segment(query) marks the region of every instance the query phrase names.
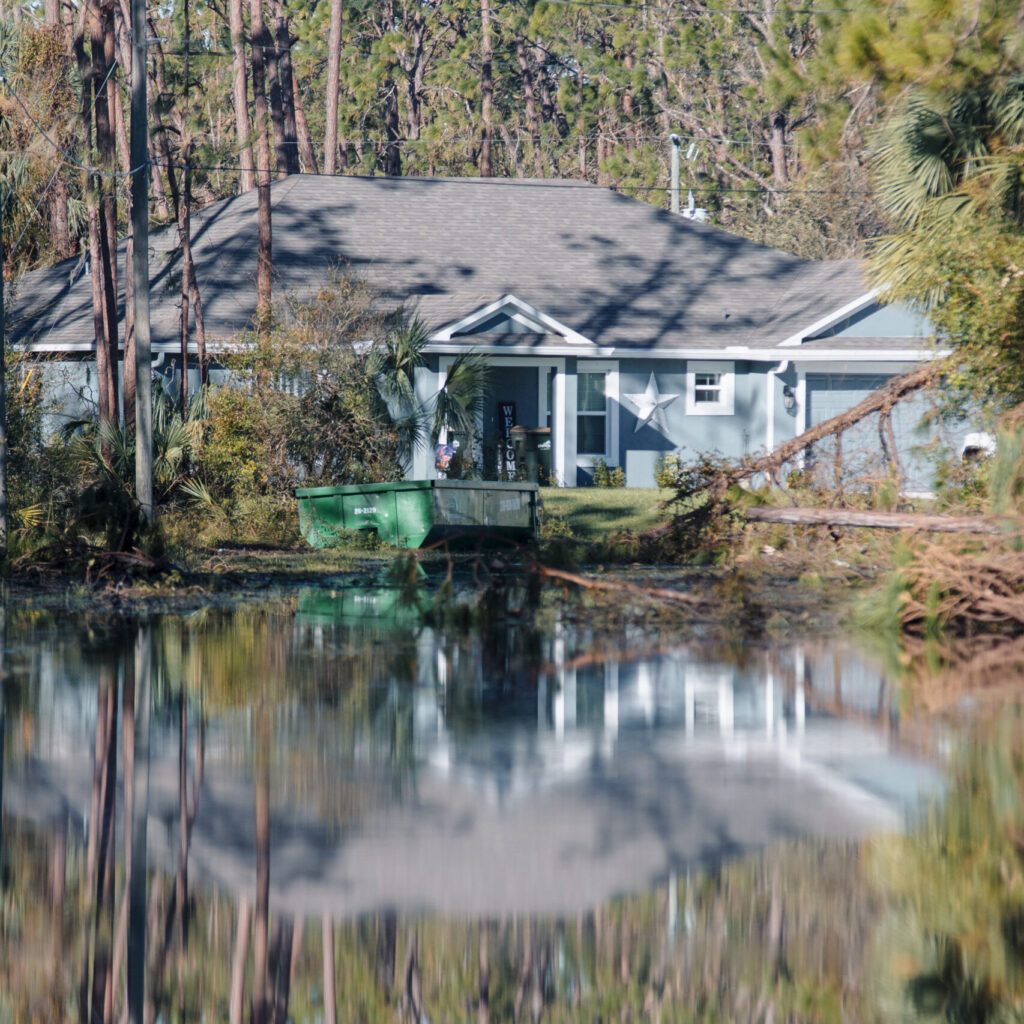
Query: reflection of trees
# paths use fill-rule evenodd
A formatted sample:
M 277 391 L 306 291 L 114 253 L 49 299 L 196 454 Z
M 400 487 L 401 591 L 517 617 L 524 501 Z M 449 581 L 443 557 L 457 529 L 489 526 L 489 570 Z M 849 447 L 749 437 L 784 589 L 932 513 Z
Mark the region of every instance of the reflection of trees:
M 869 863 L 873 877 L 889 908 L 875 940 L 876 989 L 881 1013 L 889 1019 L 926 1019 L 969 1022 L 1020 1018 L 1024 1005 L 1024 729 L 1019 712 L 995 728 L 983 728 L 956 756 L 948 793 L 940 807 L 929 809 L 911 834 L 874 842 Z
M 859 966 L 873 917 L 869 899 L 859 882 L 857 848 L 840 844 L 805 843 L 793 845 L 679 882 L 678 905 L 688 907 L 684 929 L 673 941 L 667 888 L 623 899 L 565 919 L 540 916 L 466 920 L 381 914 L 346 923 L 326 919 L 304 930 L 286 914 L 268 912 L 267 986 L 256 984 L 251 903 L 215 893 L 193 892 L 195 927 L 187 951 L 174 943 L 168 953 L 172 975 L 181 977 L 185 1003 L 158 987 L 150 965 L 151 1013 L 172 1020 L 247 1020 L 246 976 L 254 1005 L 262 992 L 264 1019 L 325 1020 L 361 1020 L 391 1024 L 397 1019 L 538 1021 L 695 1019 L 828 1021 L 860 1018 L 860 992 L 869 990 Z M 39 1012 L 41 1005 L 63 1006 L 74 985 L 52 956 L 51 912 L 38 901 L 26 905 L 16 926 L 5 915 L 0 946 L 0 1013 L 16 1019 L 61 1018 L 64 1014 Z M 17 826 L 9 843 L 12 878 L 29 891 L 41 891 L 47 882 L 48 858 L 60 839 Z M 151 889 L 171 891 L 174 875 L 150 874 Z M 68 962 L 81 964 L 83 945 L 72 940 L 65 952 Z M 82 907 L 69 907 L 64 927 L 78 929 Z

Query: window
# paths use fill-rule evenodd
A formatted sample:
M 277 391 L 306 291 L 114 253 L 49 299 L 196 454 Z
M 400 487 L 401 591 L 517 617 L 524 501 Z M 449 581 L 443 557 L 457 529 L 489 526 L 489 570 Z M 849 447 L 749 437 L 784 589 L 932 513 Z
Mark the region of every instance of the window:
M 694 402 L 698 404 L 711 403 L 720 405 L 723 374 L 705 371 L 695 373 Z
M 686 410 L 688 415 L 732 415 L 734 410 L 734 364 L 724 362 L 690 362 L 687 369 Z
M 577 453 L 583 455 L 604 455 L 607 450 L 607 416 L 606 377 L 605 373 L 586 372 L 577 374 Z

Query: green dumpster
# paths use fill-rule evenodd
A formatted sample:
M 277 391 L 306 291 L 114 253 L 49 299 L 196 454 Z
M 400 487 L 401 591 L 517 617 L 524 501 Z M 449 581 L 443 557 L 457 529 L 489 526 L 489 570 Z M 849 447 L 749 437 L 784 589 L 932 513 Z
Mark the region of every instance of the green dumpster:
M 537 489 L 536 483 L 501 483 L 453 480 L 423 480 L 376 484 L 296 488 L 301 533 L 313 547 L 322 548 L 337 544 L 343 531 L 372 530 L 385 542 L 398 547 L 412 548 L 442 542 L 524 542 L 536 538 L 538 528 Z

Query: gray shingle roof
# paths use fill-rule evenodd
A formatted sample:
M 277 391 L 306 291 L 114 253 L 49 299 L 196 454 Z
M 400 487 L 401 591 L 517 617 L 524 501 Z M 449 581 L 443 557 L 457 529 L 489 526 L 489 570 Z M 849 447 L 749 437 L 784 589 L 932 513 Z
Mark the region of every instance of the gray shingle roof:
M 857 262 L 812 263 L 751 242 L 717 228 L 689 221 L 600 187 L 565 181 L 329 177 L 308 175 L 279 180 L 272 185 L 275 292 L 307 292 L 319 285 L 332 265 L 347 266 L 395 300 L 405 301 L 433 328 L 444 327 L 509 292 L 602 346 L 628 350 L 772 346 L 866 292 Z M 256 240 L 256 193 L 252 192 L 208 206 L 193 216 L 193 246 L 210 338 L 225 338 L 247 326 L 255 308 Z M 58 346 L 92 342 L 91 291 L 82 270 L 72 282 L 73 260 L 25 275 L 9 317 L 11 340 Z M 151 235 L 152 321 L 154 343 L 173 344 L 177 336 L 180 265 L 174 228 Z

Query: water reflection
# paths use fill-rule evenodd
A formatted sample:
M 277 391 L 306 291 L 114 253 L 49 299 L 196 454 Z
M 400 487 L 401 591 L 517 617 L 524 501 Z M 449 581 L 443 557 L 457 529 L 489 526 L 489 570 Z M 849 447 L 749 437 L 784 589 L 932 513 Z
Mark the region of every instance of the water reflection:
M 915 737 L 906 738 L 882 673 L 848 653 L 803 645 L 731 655 L 697 648 L 651 649 L 647 635 L 601 637 L 557 621 L 542 631 L 506 617 L 483 632 L 424 627 L 383 589 L 372 593 L 375 615 L 350 593 L 308 592 L 291 601 L 134 625 L 10 615 L 5 710 L 8 750 L 3 785 L 5 875 L 0 1010 L 17 1019 L 121 1020 L 145 968 L 149 1019 L 334 1019 L 336 1004 L 343 1019 L 522 1019 L 648 1015 L 700 1006 L 761 1019 L 798 999 L 824 1012 L 858 991 L 872 913 L 853 838 L 894 828 L 938 778 Z

